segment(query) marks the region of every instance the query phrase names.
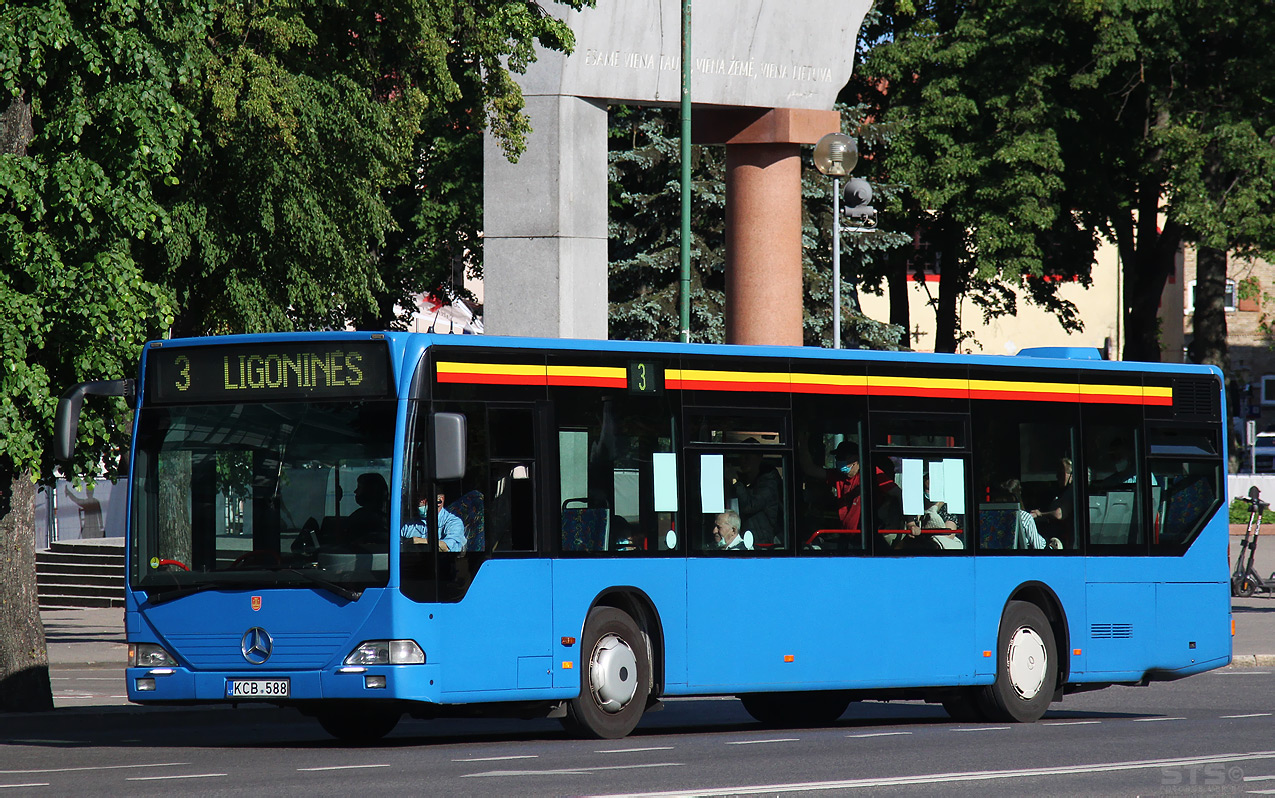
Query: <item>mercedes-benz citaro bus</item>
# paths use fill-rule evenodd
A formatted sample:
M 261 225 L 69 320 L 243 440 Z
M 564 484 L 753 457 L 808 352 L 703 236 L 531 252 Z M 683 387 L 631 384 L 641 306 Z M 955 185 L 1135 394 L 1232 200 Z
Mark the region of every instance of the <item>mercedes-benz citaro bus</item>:
M 126 609 L 128 698 L 144 705 L 262 702 L 297 707 L 341 739 L 375 739 L 389 732 L 400 718 L 487 714 L 556 718 L 580 735 L 622 738 L 666 696 L 737 696 L 758 721 L 778 725 L 831 723 L 856 699 L 911 699 L 939 703 L 956 719 L 1032 722 L 1072 692 L 1178 678 L 1223 666 L 1231 660 L 1222 380 L 1217 369 L 1192 365 L 1103 362 L 1093 350 L 1030 350 L 1011 357 L 389 333 L 252 334 L 151 342 L 144 347 L 137 379 L 82 384 L 68 391 L 59 410 L 57 454 L 69 458 L 85 394 L 123 394 L 135 409 L 131 456 Z

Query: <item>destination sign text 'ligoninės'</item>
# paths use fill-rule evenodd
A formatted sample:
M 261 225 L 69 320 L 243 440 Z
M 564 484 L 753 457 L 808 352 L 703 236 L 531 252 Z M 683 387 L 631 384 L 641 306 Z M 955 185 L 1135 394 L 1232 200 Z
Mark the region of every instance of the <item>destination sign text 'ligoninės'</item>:
M 147 354 L 147 396 L 150 403 L 248 402 L 299 399 L 319 399 L 326 400 L 385 397 L 390 395 L 390 375 L 387 345 L 382 341 L 342 341 L 338 342 L 288 342 L 226 346 L 172 347 L 152 348 Z

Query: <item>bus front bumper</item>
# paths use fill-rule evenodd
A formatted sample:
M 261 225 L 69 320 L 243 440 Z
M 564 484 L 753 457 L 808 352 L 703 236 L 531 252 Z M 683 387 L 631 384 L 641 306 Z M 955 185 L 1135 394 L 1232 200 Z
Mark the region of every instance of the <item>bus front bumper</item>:
M 144 668 L 132 667 L 126 669 L 128 700 L 139 704 L 257 702 L 284 704 L 316 700 L 344 699 L 438 701 L 438 666 L 425 664 L 409 665 L 338 667 L 320 670 L 240 671 L 194 671 L 181 667 Z

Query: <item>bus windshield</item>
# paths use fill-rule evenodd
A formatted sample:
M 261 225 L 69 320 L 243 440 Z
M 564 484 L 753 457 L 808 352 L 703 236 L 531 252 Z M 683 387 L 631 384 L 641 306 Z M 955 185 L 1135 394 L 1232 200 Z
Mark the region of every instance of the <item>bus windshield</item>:
M 130 585 L 155 595 L 205 587 L 324 586 L 342 593 L 387 582 L 390 533 L 389 506 L 395 407 L 394 401 L 288 402 L 149 407 L 141 411 L 135 444 Z

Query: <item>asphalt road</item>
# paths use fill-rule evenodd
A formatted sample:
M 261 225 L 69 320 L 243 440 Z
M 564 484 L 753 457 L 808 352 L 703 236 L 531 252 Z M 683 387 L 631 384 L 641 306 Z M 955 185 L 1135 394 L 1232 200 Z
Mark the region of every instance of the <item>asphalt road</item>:
M 648 715 L 635 734 L 621 741 L 570 740 L 553 721 L 405 721 L 381 744 L 356 748 L 331 741 L 313 722 L 288 711 L 260 709 L 83 716 L 62 728 L 0 729 L 0 794 L 5 795 L 309 795 L 776 795 L 1107 795 L 1258 794 L 1275 791 L 1275 672 L 1259 668 L 1230 668 L 1176 682 L 1071 695 L 1036 724 L 957 724 L 938 707 L 912 702 L 855 704 L 834 727 L 769 731 L 752 722 L 734 699 L 670 700 L 664 711 Z

